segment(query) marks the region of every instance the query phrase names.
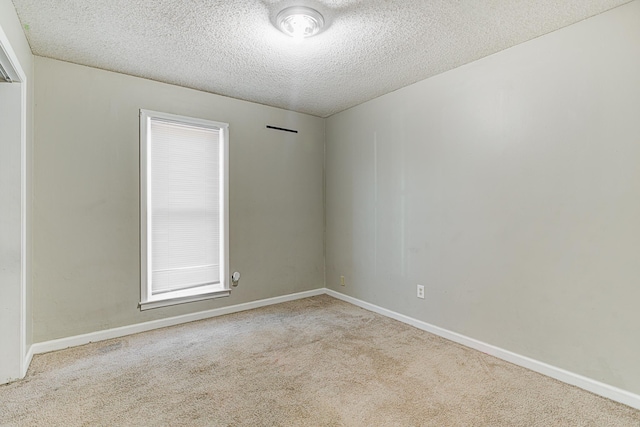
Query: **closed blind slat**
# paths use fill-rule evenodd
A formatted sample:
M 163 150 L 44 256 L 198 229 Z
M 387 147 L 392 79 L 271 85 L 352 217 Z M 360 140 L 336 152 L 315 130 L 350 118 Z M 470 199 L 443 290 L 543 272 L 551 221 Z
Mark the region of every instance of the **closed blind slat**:
M 220 135 L 218 130 L 156 120 L 152 120 L 150 126 L 150 143 L 151 159 L 150 166 L 151 200 L 150 204 L 152 251 L 152 294 L 160 293 L 220 282 L 220 172 L 219 168 L 220 154 Z

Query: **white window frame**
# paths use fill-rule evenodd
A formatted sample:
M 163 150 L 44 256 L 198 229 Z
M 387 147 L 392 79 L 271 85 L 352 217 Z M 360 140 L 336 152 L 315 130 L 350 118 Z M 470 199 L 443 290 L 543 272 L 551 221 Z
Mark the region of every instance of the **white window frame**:
M 140 114 L 140 237 L 141 259 L 141 300 L 138 307 L 142 310 L 226 296 L 230 295 L 229 255 L 229 139 L 228 124 L 209 120 L 141 109 Z M 151 188 L 151 170 L 150 165 L 151 147 L 149 143 L 151 124 L 151 120 L 156 120 L 192 126 L 211 128 L 219 131 L 221 151 L 220 155 L 221 163 L 220 219 L 221 223 L 220 238 L 221 267 L 220 272 L 220 284 L 208 285 L 153 295 L 151 282 L 152 258 L 151 234 L 152 220 L 148 206 L 150 202 Z

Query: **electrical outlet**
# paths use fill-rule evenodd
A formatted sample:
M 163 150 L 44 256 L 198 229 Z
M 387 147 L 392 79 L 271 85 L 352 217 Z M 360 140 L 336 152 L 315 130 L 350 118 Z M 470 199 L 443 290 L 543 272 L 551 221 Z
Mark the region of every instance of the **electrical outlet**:
M 344 287 L 345 285 L 345 278 L 344 276 L 340 276 L 340 285 Z
M 417 287 L 417 297 L 423 299 L 425 298 L 424 286 L 418 284 Z

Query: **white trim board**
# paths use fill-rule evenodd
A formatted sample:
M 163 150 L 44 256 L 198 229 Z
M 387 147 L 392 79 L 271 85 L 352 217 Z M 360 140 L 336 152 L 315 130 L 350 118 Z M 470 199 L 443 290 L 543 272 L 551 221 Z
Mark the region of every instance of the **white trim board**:
M 325 294 L 325 288 L 321 288 L 313 290 L 297 293 L 250 302 L 167 318 L 114 328 L 80 335 L 32 344 L 31 350 L 32 354 L 39 354 L 87 344 L 93 342 L 116 338 L 157 329 L 215 317 L 249 310 L 262 307 L 310 297 Z
M 326 294 L 359 307 L 410 325 L 433 334 L 468 347 L 485 353 L 503 360 L 577 387 L 636 409 L 640 409 L 640 395 L 636 394 L 548 364 L 498 347 L 434 325 L 421 321 L 340 293 L 330 289 L 326 289 Z
M 600 382 L 495 346 L 395 312 L 326 288 L 320 288 L 314 290 L 261 300 L 189 314 L 131 325 L 65 338 L 33 344 L 30 348 L 24 362 L 28 366 L 33 355 L 54 351 L 98 341 L 110 339 L 161 328 L 253 309 L 314 296 L 325 294 L 362 308 L 399 321 L 465 346 L 539 373 L 631 407 L 640 410 L 640 395 Z
M 2 52 L 2 56 L 8 60 L 13 71 L 17 75 L 18 79 L 13 84 L 21 84 L 20 129 L 20 199 L 20 237 L 21 241 L 20 256 L 20 342 L 19 346 L 20 358 L 19 377 L 23 378 L 26 374 L 28 367 L 24 362 L 29 360 L 26 347 L 26 336 L 27 320 L 26 315 L 27 305 L 26 296 L 27 274 L 26 263 L 27 251 L 26 247 L 27 225 L 26 211 L 27 205 L 27 177 L 26 173 L 27 137 L 27 103 L 28 99 L 27 86 L 27 76 L 23 69 L 19 59 L 2 27 L 0 27 L 0 49 Z
M 26 376 L 27 371 L 31 363 L 32 359 L 34 355 L 34 345 L 30 345 L 24 358 L 24 361 L 23 366 L 25 367 L 23 377 Z

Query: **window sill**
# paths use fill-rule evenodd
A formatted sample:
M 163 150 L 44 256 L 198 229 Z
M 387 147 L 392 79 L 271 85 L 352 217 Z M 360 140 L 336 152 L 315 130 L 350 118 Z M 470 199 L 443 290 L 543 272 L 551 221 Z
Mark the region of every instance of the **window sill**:
M 143 301 L 138 304 L 141 311 L 168 306 L 211 299 L 230 296 L 230 290 L 221 290 L 218 291 L 201 294 L 179 297 L 173 297 Z

